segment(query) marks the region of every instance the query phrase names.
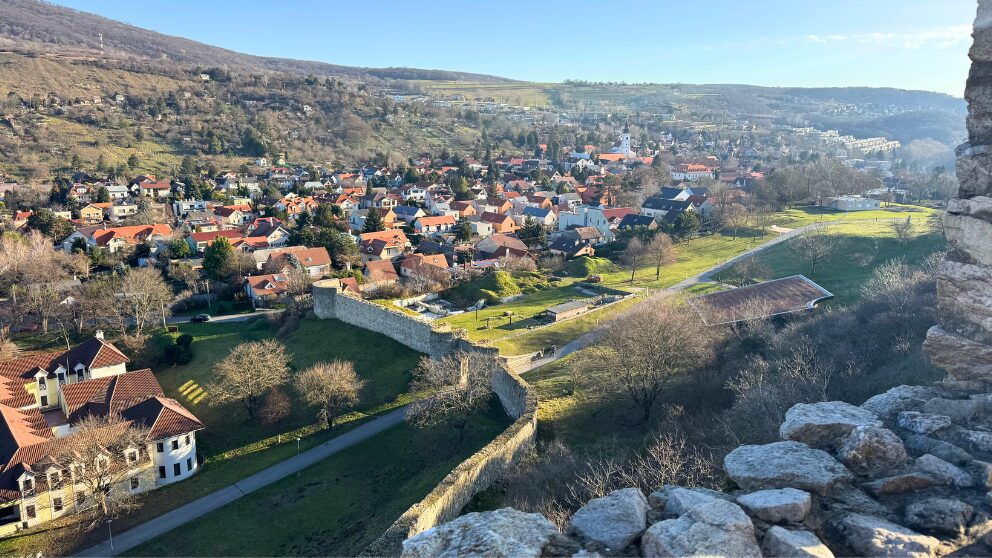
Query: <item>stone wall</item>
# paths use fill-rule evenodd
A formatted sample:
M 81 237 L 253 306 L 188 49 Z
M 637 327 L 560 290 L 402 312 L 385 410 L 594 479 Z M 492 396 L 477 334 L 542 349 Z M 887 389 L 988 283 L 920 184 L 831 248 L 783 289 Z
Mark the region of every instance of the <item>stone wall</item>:
M 537 396 L 524 380 L 504 366 L 493 376 L 491 386 L 507 415 L 515 420 L 504 432 L 455 468 L 422 500 L 409 509 L 362 554 L 370 556 L 399 556 L 404 540 L 455 518 L 473 497 L 499 479 L 516 458 L 535 443 Z M 429 321 L 402 311 L 366 301 L 342 292 L 335 280 L 316 282 L 313 287 L 314 313 L 322 319 L 335 319 L 385 335 L 415 350 L 434 356 L 441 356 L 458 351 L 499 355 L 497 349 L 475 345 L 449 328 L 437 328 Z

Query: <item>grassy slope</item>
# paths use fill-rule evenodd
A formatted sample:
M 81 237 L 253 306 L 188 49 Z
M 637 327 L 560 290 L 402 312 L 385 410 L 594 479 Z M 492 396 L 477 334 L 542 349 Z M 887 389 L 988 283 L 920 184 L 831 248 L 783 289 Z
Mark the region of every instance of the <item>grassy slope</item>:
M 509 420 L 494 401 L 489 410 L 476 418 L 460 444 L 452 443 L 452 432 L 443 426 L 420 431 L 404 424 L 330 458 L 311 468 L 252 494 L 172 533 L 166 534 L 127 553 L 133 556 L 251 556 L 310 555 L 354 556 L 386 529 L 403 511 L 423 497 L 458 463 L 479 449 L 507 426 Z

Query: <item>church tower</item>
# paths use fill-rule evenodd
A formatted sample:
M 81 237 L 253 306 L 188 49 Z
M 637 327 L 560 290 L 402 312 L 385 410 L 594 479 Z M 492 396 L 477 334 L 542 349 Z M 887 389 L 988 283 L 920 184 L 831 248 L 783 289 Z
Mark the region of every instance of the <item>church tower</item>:
M 631 157 L 633 154 L 631 148 L 631 137 L 629 125 L 629 120 L 625 125 L 621 136 L 620 147 L 620 152 L 626 157 Z

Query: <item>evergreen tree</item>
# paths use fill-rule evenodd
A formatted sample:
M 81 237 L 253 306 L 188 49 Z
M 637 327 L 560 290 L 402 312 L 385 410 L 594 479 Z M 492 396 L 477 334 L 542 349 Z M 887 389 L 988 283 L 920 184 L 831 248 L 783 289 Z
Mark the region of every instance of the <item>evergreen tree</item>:
M 95 201 L 98 203 L 105 203 L 110 201 L 110 197 L 108 189 L 104 186 L 100 186 L 96 192 L 96 196 Z
M 527 217 L 517 236 L 528 246 L 544 246 L 547 240 L 545 227 L 531 217 Z
M 227 276 L 234 253 L 234 248 L 225 237 L 219 236 L 204 250 L 203 264 L 203 268 L 209 277 L 220 280 Z
M 383 231 L 385 228 L 382 215 L 379 209 L 374 207 L 369 209 L 363 226 L 363 233 Z
M 472 231 L 470 221 L 464 217 L 460 217 L 454 228 L 454 232 L 455 236 L 458 241 L 469 241 L 472 237 Z

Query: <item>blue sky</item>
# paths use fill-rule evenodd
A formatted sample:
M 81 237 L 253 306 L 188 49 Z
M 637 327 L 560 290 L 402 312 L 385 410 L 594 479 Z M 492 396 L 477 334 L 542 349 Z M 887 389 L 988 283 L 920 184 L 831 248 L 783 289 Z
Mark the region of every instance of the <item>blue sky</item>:
M 667 0 L 587 1 L 365 0 L 291 1 L 227 0 L 55 0 L 64 5 L 158 31 L 252 54 L 315 60 L 352 66 L 401 66 L 468 71 L 536 81 L 575 79 L 636 82 L 737 83 L 777 86 L 883 86 L 938 91 L 961 96 L 969 68 L 967 53 L 976 0 Z

